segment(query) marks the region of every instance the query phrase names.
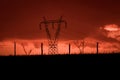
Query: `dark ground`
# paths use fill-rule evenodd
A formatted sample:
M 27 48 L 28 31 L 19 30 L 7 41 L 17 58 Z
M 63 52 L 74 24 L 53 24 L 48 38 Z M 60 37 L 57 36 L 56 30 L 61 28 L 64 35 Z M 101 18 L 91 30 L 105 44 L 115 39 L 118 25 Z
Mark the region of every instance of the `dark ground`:
M 7 64 L 5 63 L 10 64 L 117 64 L 115 63 L 119 64 L 120 62 L 120 54 L 88 54 L 90 55 L 84 54 L 86 55 L 52 55 L 36 56 L 0 56 L 0 63 Z

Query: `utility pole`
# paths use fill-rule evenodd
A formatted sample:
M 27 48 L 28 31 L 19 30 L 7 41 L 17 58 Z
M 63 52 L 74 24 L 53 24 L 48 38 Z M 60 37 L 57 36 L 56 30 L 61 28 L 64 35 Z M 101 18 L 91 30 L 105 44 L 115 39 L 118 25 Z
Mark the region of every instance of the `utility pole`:
M 41 55 L 43 55 L 43 43 L 41 43 Z

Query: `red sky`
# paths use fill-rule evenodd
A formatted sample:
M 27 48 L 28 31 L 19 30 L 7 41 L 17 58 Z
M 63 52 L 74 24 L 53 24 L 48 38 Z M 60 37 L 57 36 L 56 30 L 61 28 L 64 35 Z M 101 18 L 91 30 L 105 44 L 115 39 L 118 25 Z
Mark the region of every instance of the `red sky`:
M 110 42 L 119 44 L 119 37 L 111 37 L 111 34 L 117 34 L 112 32 L 110 32 L 103 30 L 99 30 L 101 26 L 102 27 L 103 27 L 107 25 L 114 24 L 118 26 L 119 28 L 120 22 L 120 9 L 119 11 L 120 6 L 120 4 L 119 6 L 120 1 L 116 0 L 71 0 L 0 0 L 0 41 L 8 40 L 13 39 L 18 39 L 22 40 L 23 39 L 27 40 L 46 39 L 46 35 L 44 30 L 40 31 L 39 28 L 39 24 L 42 19 L 43 16 L 46 16 L 47 19 L 57 19 L 62 15 L 65 20 L 66 20 L 68 24 L 68 28 L 66 29 L 63 28 L 61 34 L 60 39 L 73 40 L 87 38 L 95 38 L 93 39 L 112 43 Z M 120 31 L 116 32 L 119 33 L 119 32 Z

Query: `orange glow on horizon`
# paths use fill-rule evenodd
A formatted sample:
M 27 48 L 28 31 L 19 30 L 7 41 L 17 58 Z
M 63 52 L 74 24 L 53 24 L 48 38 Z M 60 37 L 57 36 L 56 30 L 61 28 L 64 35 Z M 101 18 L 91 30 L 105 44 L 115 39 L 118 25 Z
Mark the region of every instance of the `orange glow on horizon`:
M 40 43 L 43 41 L 37 40 L 19 40 L 17 41 L 16 39 L 17 45 L 17 55 L 26 55 L 21 45 L 21 43 L 24 43 L 25 44 L 25 48 L 28 53 L 32 48 L 32 53 L 29 55 L 40 55 L 41 53 Z M 73 40 L 69 40 L 71 41 L 59 41 L 58 48 L 59 54 L 68 54 L 69 50 L 68 49 L 68 43 L 72 44 L 71 45 L 71 54 L 80 54 L 79 49 L 73 44 Z M 5 42 L 0 42 L 1 47 L 0 48 L 0 55 L 13 55 L 14 53 L 14 45 L 12 41 L 3 41 Z M 104 42 L 102 43 L 100 43 L 100 47 L 99 49 L 100 53 L 111 52 L 116 52 L 118 51 L 119 53 L 119 50 L 113 46 L 118 46 L 119 48 L 119 44 L 113 43 L 114 44 Z M 85 53 L 84 54 L 88 53 L 91 54 L 95 54 L 96 52 L 96 44 L 95 40 L 90 38 L 86 38 L 85 41 L 86 42 L 85 45 L 86 43 L 84 50 Z M 47 56 L 48 50 L 48 46 L 47 41 L 44 40 L 44 54 L 46 54 Z M 2 46 L 5 45 L 7 46 Z M 37 43 L 37 47 L 36 45 Z

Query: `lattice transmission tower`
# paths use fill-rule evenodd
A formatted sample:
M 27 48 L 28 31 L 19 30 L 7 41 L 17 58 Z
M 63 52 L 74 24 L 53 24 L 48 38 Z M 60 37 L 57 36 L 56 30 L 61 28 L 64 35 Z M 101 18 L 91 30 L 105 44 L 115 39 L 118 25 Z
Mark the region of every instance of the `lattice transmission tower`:
M 67 27 L 67 22 L 66 21 L 62 19 L 62 15 L 59 19 L 55 20 L 48 20 L 44 17 L 43 16 L 43 21 L 41 21 L 39 27 L 40 25 L 40 31 L 42 28 L 41 29 L 43 23 L 45 26 L 45 30 L 47 34 L 48 42 L 48 54 L 54 54 L 58 53 L 58 40 L 59 34 L 61 30 L 61 24 L 64 23 L 66 29 Z M 52 27 L 52 29 L 55 31 L 54 36 L 51 36 L 50 29 L 49 27 L 51 23 Z M 54 27 L 57 27 L 55 30 Z M 57 24 L 56 26 L 54 25 Z

